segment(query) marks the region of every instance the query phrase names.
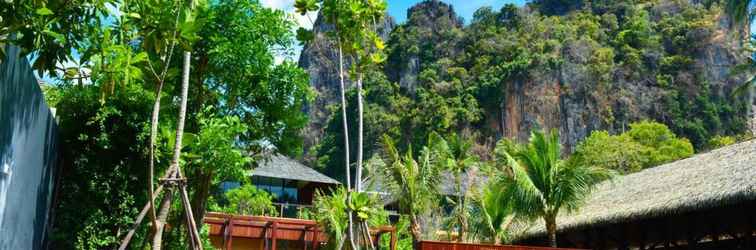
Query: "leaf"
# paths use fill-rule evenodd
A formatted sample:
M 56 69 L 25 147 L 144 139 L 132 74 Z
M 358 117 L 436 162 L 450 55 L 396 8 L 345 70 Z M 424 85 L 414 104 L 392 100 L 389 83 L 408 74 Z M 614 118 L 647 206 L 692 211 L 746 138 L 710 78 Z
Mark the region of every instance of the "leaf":
M 65 70 L 65 77 L 68 78 L 72 78 L 79 74 L 79 70 L 75 67 L 70 67 Z
M 385 44 L 383 40 L 377 37 L 374 40 L 375 46 L 377 49 L 382 50 L 385 48 Z
M 297 40 L 304 44 L 305 43 L 312 41 L 314 38 L 314 33 L 311 31 L 301 27 L 297 29 L 296 36 Z
M 127 14 L 127 16 L 135 19 L 141 19 L 141 15 L 135 12 L 131 12 Z
M 49 9 L 45 7 L 41 7 L 43 8 L 39 8 L 34 12 L 38 15 L 42 16 L 53 15 L 54 13 Z
M 371 61 L 376 64 L 379 64 L 385 61 L 386 59 L 385 55 L 381 53 L 372 53 L 370 56 Z
M 45 30 L 42 32 L 49 36 L 53 37 L 56 41 L 57 42 L 62 44 L 66 42 L 66 39 L 64 35 L 48 30 Z

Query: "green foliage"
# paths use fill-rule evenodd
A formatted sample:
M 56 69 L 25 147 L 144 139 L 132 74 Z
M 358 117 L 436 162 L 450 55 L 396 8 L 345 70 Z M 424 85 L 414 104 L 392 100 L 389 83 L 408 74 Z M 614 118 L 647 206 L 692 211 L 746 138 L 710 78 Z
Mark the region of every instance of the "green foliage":
M 737 142 L 736 138 L 731 136 L 715 136 L 710 139 L 707 144 L 707 148 L 712 149 L 714 149 L 726 146 L 731 145 Z
M 109 247 L 120 240 L 118 233 L 129 227 L 138 212 L 136 207 L 146 202 L 144 171 L 146 157 L 149 115 L 153 101 L 151 93 L 136 85 L 131 85 L 100 102 L 100 87 L 89 85 L 84 87 L 60 86 L 61 97 L 56 107 L 61 135 L 63 161 L 60 194 L 51 238 L 54 245 L 61 248 L 74 249 L 100 249 Z M 134 242 L 142 242 L 138 236 Z
M 611 135 L 606 131 L 593 131 L 591 135 L 581 142 L 570 159 L 570 164 L 574 164 L 590 166 L 597 166 L 617 171 L 623 173 L 628 173 L 638 171 L 648 165 L 649 160 L 644 153 L 648 149 L 626 134 L 616 135 Z
M 283 12 L 264 8 L 256 1 L 224 1 L 207 4 L 203 1 L 192 1 L 193 7 L 182 1 L 130 1 L 100 2 L 78 1 L 62 7 L 58 2 L 47 1 L 47 10 L 39 10 L 40 20 L 49 17 L 59 18 L 48 24 L 54 29 L 72 33 L 60 33 L 73 38 L 54 46 L 42 37 L 42 44 L 26 47 L 40 53 L 38 69 L 45 69 L 50 60 L 45 53 L 53 55 L 76 52 L 81 55 L 77 67 L 64 69 L 57 87 L 48 89 L 50 103 L 58 108 L 62 138 L 67 146 L 64 153 L 65 173 L 61 181 L 62 193 L 53 228 L 52 244 L 64 248 L 99 249 L 114 247 L 133 222 L 139 207 L 146 203 L 146 170 L 150 119 L 157 82 L 164 82 L 156 157 L 157 177 L 165 170 L 174 141 L 175 114 L 179 104 L 172 99 L 178 92 L 179 53 L 183 50 L 193 50 L 190 95 L 183 148 L 185 169 L 195 215 L 201 217 L 208 203 L 213 204 L 211 194 L 221 179 L 242 179 L 254 155 L 264 147 L 273 147 L 284 154 L 298 154 L 301 150 L 300 130 L 306 123 L 306 115 L 300 110 L 312 97 L 306 73 L 291 62 L 275 63 L 274 53 L 290 51 L 294 44 L 293 23 Z M 26 9 L 43 3 L 10 3 L 2 2 L 3 22 L 7 21 L 5 11 L 15 11 L 19 17 L 27 15 Z M 179 230 L 172 230 L 166 237 L 170 247 L 186 248 L 186 236 Z M 147 226 L 141 226 L 131 246 L 137 249 L 149 232 Z M 105 3 L 117 7 L 121 15 L 97 11 Z M 180 228 L 184 222 L 177 211 L 172 211 L 170 222 Z M 86 11 L 95 17 L 83 21 L 75 11 Z M 71 20 L 58 20 L 61 15 L 69 15 Z M 72 26 L 64 26 L 70 21 L 82 21 Z M 17 19 L 26 23 L 37 21 L 29 19 Z M 20 37 L 19 44 L 32 36 Z M 181 204 L 176 200 L 174 210 Z
M 524 215 L 544 219 L 552 248 L 556 246 L 556 217 L 560 211 L 573 211 L 578 208 L 593 189 L 596 184 L 611 177 L 611 173 L 606 169 L 593 166 L 566 164 L 560 158 L 560 145 L 558 133 L 554 131 L 547 134 L 535 130 L 531 135 L 530 142 L 525 145 L 519 145 L 508 151 L 503 148 L 495 150 L 496 160 L 499 165 L 506 167 L 512 173 L 496 180 L 498 189 L 511 205 L 514 212 Z
M 212 172 L 214 178 L 213 183 L 218 183 L 225 180 L 233 180 L 240 181 L 244 180 L 250 164 L 251 160 L 243 149 L 242 145 L 235 141 L 248 130 L 247 125 L 241 122 L 239 118 L 235 116 L 227 116 L 219 117 L 215 114 L 213 109 L 208 108 L 202 113 L 197 118 L 199 124 L 200 130 L 197 134 L 188 134 L 184 143 L 187 148 L 183 158 L 188 162 L 186 170 L 192 172 L 196 170 L 203 172 Z
M 347 232 L 349 211 L 354 211 L 357 219 L 357 225 L 362 222 L 366 222 L 371 226 L 385 225 L 387 221 L 387 213 L 383 209 L 383 204 L 378 200 L 376 196 L 363 192 L 352 192 L 351 194 L 343 187 L 330 190 L 329 195 L 317 190 L 313 205 L 314 212 L 313 216 L 319 225 L 323 226 L 326 232 L 329 236 L 329 242 L 328 247 L 331 249 L 340 249 L 339 246 L 346 246 L 345 241 Z M 351 195 L 351 199 L 347 198 Z
M 462 179 L 462 175 L 466 175 L 470 172 L 475 170 L 479 164 L 479 158 L 470 151 L 474 142 L 460 135 L 452 135 L 445 140 L 441 139 L 436 142 L 435 148 L 437 151 L 437 161 L 441 168 L 451 173 L 454 177 L 454 191 L 456 195 L 454 198 L 448 197 L 447 200 L 454 207 L 448 217 L 449 221 L 447 223 L 450 233 L 454 228 L 458 228 L 458 237 L 464 241 L 469 228 L 469 220 L 471 208 L 472 192 L 465 187 Z M 472 185 L 468 182 L 467 185 Z
M 376 172 L 386 180 L 387 187 L 397 198 L 397 202 L 399 209 L 399 213 L 409 216 L 411 232 L 413 236 L 413 241 L 420 241 L 422 234 L 422 230 L 419 224 L 419 217 L 424 214 L 430 211 L 432 207 L 436 204 L 440 178 L 440 160 L 438 148 L 443 140 L 438 134 L 432 133 L 428 138 L 427 144 L 416 158 L 413 154 L 411 147 L 402 155 L 396 147 L 394 141 L 385 134 L 382 141 L 384 160 L 385 164 Z
M 670 130 L 665 125 L 655 122 L 643 121 L 636 123 L 630 125 L 631 129 L 626 133 L 637 142 L 649 149 L 644 153 L 648 160 L 647 166 L 655 166 L 678 159 L 685 158 L 693 154 L 693 145 L 685 138 L 680 139 Z
M 506 192 L 501 192 L 502 187 L 498 186 L 499 182 L 491 181 L 486 184 L 473 198 L 473 208 L 471 222 L 471 233 L 475 234 L 477 238 L 482 241 L 497 244 L 504 242 L 510 242 L 513 237 L 514 230 L 511 227 L 515 219 L 519 219 L 507 197 L 503 196 Z M 497 172 L 489 173 L 490 179 L 495 179 L 502 174 Z
M 216 106 L 218 113 L 237 116 L 250 128 L 239 138 L 257 148 L 262 147 L 258 142 L 265 141 L 276 146 L 277 150 L 285 154 L 300 154 L 302 141 L 300 131 L 306 124 L 307 116 L 301 111 L 303 107 L 313 96 L 306 73 L 294 64 L 287 61 L 276 65 L 274 58 L 276 51 L 286 52 L 292 49 L 294 36 L 290 28 L 295 24 L 283 12 L 262 7 L 257 1 L 234 1 L 221 1 L 211 5 L 206 15 L 207 22 L 199 33 L 205 39 L 199 42 L 197 47 L 200 64 L 207 63 L 205 68 L 200 67 L 196 73 L 201 77 L 204 84 L 197 101 L 201 104 Z
M 278 216 L 276 209 L 272 202 L 274 197 L 266 191 L 258 189 L 254 186 L 249 184 L 245 184 L 237 188 L 227 191 L 225 194 L 228 205 L 222 208 L 223 211 L 228 213 L 246 215 L 274 216 Z
M 578 165 L 596 166 L 617 171 L 621 173 L 629 173 L 691 156 L 694 152 L 692 144 L 686 138 L 679 138 L 663 124 L 654 122 L 643 121 L 629 125 L 631 129 L 624 133 L 617 135 L 611 135 L 606 131 L 595 131 L 577 146 L 576 150 L 569 160 L 569 164 Z
M 114 1 L 104 0 L 87 0 L 65 1 L 60 0 L 40 1 L 9 0 L 0 2 L 0 40 L 0 44 L 10 43 L 18 46 L 23 49 L 22 57 L 32 53 L 36 53 L 33 68 L 39 71 L 40 75 L 44 72 L 52 73 L 59 64 L 72 59 L 70 53 L 86 41 L 87 36 L 100 22 L 100 18 L 108 12 L 106 5 L 115 3 Z M 4 58 L 4 52 L 0 48 L 0 55 Z

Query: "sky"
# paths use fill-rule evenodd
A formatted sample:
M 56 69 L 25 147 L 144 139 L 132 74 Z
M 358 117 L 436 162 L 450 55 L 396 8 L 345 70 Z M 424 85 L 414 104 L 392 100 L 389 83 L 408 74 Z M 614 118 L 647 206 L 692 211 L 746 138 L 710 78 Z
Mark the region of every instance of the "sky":
M 513 3 L 520 6 L 524 4 L 527 0 L 443 0 L 441 1 L 452 5 L 456 13 L 464 18 L 465 22 L 471 20 L 474 12 L 481 7 L 486 6 L 491 6 L 495 10 L 497 10 L 507 3 Z M 282 10 L 293 15 L 301 26 L 309 29 L 312 25 L 306 17 L 296 14 L 293 7 L 295 0 L 261 0 L 262 5 L 268 7 Z M 389 13 L 398 23 L 402 23 L 406 20 L 407 10 L 414 5 L 424 0 L 387 0 Z M 316 13 L 310 13 L 311 19 L 314 21 Z
M 466 23 L 470 21 L 474 13 L 477 9 L 485 6 L 489 6 L 496 10 L 500 9 L 504 5 L 508 3 L 513 3 L 521 7 L 527 0 L 443 0 L 441 1 L 452 5 L 456 13 L 464 19 Z M 260 0 L 262 5 L 270 8 L 282 10 L 293 17 L 297 22 L 299 26 L 309 29 L 312 28 L 312 22 L 316 20 L 317 12 L 308 13 L 309 17 L 300 15 L 295 12 L 294 5 L 295 0 Z M 407 10 L 414 5 L 424 0 L 387 0 L 389 15 L 393 17 L 397 23 L 405 23 L 407 16 Z M 278 64 L 285 59 L 297 61 L 302 47 L 295 47 L 293 55 L 285 56 L 277 56 L 276 60 Z

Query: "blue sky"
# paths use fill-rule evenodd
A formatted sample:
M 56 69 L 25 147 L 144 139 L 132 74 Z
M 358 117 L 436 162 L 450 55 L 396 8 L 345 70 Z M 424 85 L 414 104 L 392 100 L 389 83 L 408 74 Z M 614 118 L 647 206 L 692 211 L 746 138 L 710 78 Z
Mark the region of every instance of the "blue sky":
M 491 6 L 494 10 L 498 10 L 504 5 L 508 3 L 513 3 L 520 6 L 527 2 L 524 0 L 441 0 L 452 5 L 456 13 L 464 18 L 465 22 L 469 22 L 472 18 L 474 12 L 481 7 L 486 6 Z M 388 10 L 390 15 L 394 17 L 397 22 L 404 22 L 406 19 L 406 10 L 417 3 L 422 2 L 422 0 L 388 0 Z
M 527 2 L 526 0 L 440 0 L 443 2 L 451 4 L 457 14 L 462 17 L 467 22 L 472 19 L 473 13 L 482 6 L 491 6 L 494 10 L 498 10 L 504 5 L 508 3 L 513 3 L 520 6 Z M 309 18 L 295 13 L 294 8 L 294 4 L 295 0 L 260 0 L 263 6 L 282 10 L 292 16 L 301 27 L 312 28 L 311 20 L 314 21 L 317 15 L 317 12 L 308 13 Z M 389 13 L 398 23 L 402 23 L 406 20 L 407 10 L 414 5 L 424 0 L 387 0 Z M 287 58 L 295 61 L 299 58 L 300 46 L 294 49 L 294 55 L 282 56 L 277 57 L 277 61 L 281 61 Z
M 507 3 L 513 3 L 522 6 L 527 0 L 443 0 L 441 1 L 451 4 L 457 14 L 463 17 L 466 22 L 472 18 L 474 12 L 481 7 L 486 6 L 490 6 L 497 10 Z M 401 23 L 406 20 L 407 9 L 424 0 L 387 0 L 388 4 L 388 12 L 397 22 Z M 295 19 L 297 19 L 300 25 L 309 28 L 311 25 L 307 18 L 295 14 L 293 5 L 296 0 L 260 0 L 264 6 L 282 10 L 293 15 Z M 310 15 L 313 21 L 317 13 L 311 13 Z

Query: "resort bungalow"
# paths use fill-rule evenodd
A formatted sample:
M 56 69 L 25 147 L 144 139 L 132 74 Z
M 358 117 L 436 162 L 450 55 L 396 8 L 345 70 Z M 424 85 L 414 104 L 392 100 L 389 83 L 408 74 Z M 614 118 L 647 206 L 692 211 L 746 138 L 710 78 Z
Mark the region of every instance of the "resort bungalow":
M 580 210 L 575 213 L 562 215 L 557 218 L 558 230 L 557 238 L 559 247 L 571 247 L 596 249 L 756 249 L 756 139 L 701 154 L 685 159 L 617 178 L 613 181 L 601 184 Z M 533 229 L 518 242 L 534 244 L 545 242 L 545 229 L 541 226 Z
M 340 182 L 318 172 L 313 169 L 302 164 L 295 160 L 285 156 L 276 154 L 264 161 L 256 168 L 249 173 L 251 180 L 251 184 L 255 186 L 259 189 L 265 190 L 274 196 L 274 204 L 277 208 L 281 217 L 296 218 L 300 210 L 311 207 L 315 193 L 319 190 L 325 192 L 340 185 Z M 239 183 L 224 183 L 223 188 L 225 190 L 238 187 Z

